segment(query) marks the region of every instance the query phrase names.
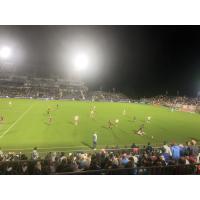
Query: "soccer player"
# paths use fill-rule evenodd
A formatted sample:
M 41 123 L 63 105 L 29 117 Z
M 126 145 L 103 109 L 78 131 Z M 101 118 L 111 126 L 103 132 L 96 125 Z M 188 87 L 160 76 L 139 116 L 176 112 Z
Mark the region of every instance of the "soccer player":
M 124 109 L 122 113 L 123 116 L 127 115 L 126 114 L 126 110 Z
M 74 124 L 76 127 L 79 123 L 79 116 L 77 114 L 74 118 Z
M 145 134 L 144 133 L 144 124 L 141 124 L 141 125 L 137 131 L 136 130 L 136 134 L 141 135 Z
M 143 129 L 144 131 L 144 124 L 141 124 L 140 129 Z
M 144 134 L 144 132 L 140 129 L 135 133 L 138 135 L 143 136 Z
M 108 122 L 108 128 L 112 129 L 113 128 L 113 124 L 110 119 Z
M 144 132 L 144 128 L 141 126 L 136 132 L 137 135 L 143 136 L 145 133 Z
M 90 113 L 90 118 L 95 119 L 95 114 L 94 110 L 91 110 Z
M 117 127 L 119 123 L 119 119 L 116 119 L 115 122 L 115 126 Z
M 4 122 L 4 117 L 2 116 L 0 116 L 0 121 L 1 123 Z
M 147 123 L 150 123 L 151 119 L 151 116 L 148 116 L 147 119 Z
M 48 124 L 51 124 L 52 122 L 52 117 L 53 116 L 49 115 L 48 120 Z
M 47 109 L 47 114 L 49 115 L 51 110 L 50 107 Z
M 96 131 L 93 135 L 93 149 L 96 150 L 97 140 L 97 136 Z

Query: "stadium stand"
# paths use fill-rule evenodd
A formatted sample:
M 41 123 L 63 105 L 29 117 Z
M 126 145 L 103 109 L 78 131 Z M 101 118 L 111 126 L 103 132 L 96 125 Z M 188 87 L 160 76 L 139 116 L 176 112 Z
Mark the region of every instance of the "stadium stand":
M 96 91 L 92 92 L 93 91 L 89 92 L 88 91 L 86 99 L 94 101 L 106 101 L 121 102 L 119 101 L 124 102 L 122 101 L 126 102 L 130 101 L 130 98 L 129 98 L 123 94 L 121 93 L 110 92 L 100 91 Z
M 174 109 L 179 111 L 188 112 L 200 112 L 200 100 L 198 97 L 194 98 L 189 97 L 173 96 L 160 95 L 152 98 L 143 98 L 138 101 L 141 103 L 143 103 L 156 105 L 160 105 Z
M 41 78 L 31 76 L 31 77 L 24 75 L 18 75 L 7 73 L 0 73 L 0 97 L 31 98 L 38 98 L 61 99 L 85 100 L 96 101 L 129 101 L 130 99 L 126 96 L 121 93 L 117 93 L 105 92 L 101 91 L 89 92 L 87 87 L 85 86 L 83 82 L 75 80 L 67 80 L 60 78 Z

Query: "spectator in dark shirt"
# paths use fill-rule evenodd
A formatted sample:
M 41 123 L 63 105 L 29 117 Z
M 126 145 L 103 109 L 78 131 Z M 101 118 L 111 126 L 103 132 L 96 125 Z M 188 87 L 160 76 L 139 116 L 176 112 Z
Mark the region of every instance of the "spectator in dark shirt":
M 148 144 L 146 148 L 146 152 L 149 154 L 153 151 L 153 147 L 151 145 L 149 141 Z
M 196 142 L 193 140 L 192 139 L 191 146 L 191 155 L 197 157 L 199 153 L 199 149 L 197 145 L 196 147 Z

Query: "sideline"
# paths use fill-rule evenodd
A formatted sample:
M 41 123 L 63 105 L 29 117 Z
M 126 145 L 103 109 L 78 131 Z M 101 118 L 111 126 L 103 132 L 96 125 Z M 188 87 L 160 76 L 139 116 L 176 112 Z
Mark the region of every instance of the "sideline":
M 4 137 L 9 131 L 11 129 L 25 116 L 25 114 L 29 112 L 33 106 L 33 103 L 27 110 L 26 109 L 24 113 L 21 114 L 23 115 L 20 115 L 18 119 L 6 130 L 3 132 L 4 133 L 0 135 L 0 139 Z

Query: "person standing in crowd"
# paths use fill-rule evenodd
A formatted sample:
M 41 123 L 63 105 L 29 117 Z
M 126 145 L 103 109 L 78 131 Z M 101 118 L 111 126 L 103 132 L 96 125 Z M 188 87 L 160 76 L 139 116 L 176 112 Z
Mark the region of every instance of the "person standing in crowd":
M 187 141 L 185 146 L 184 147 L 183 152 L 184 150 L 183 154 L 184 152 L 184 156 L 190 156 L 191 152 L 191 147 L 190 149 L 191 145 L 191 142 L 189 141 Z
M 0 157 L 3 157 L 3 152 L 1 146 L 0 149 Z
M 153 147 L 151 145 L 149 141 L 148 144 L 146 148 L 146 153 L 148 153 L 148 154 L 152 152 L 153 151 Z
M 39 154 L 37 150 L 37 147 L 35 147 L 32 152 L 31 158 L 34 160 L 37 160 L 39 158 Z
M 93 149 L 96 149 L 97 141 L 97 134 L 95 132 L 93 135 Z
M 196 142 L 197 141 L 193 140 L 191 142 L 191 148 L 190 146 L 191 152 L 191 156 L 197 157 L 199 153 L 199 149 L 197 145 L 196 146 Z
M 180 157 L 180 150 L 181 150 L 179 145 L 178 145 L 174 143 L 174 144 L 171 148 L 172 153 L 172 157 L 174 160 L 178 160 Z
M 164 141 L 163 146 L 164 152 L 170 155 L 171 157 L 172 155 L 172 154 L 171 150 L 166 141 Z

